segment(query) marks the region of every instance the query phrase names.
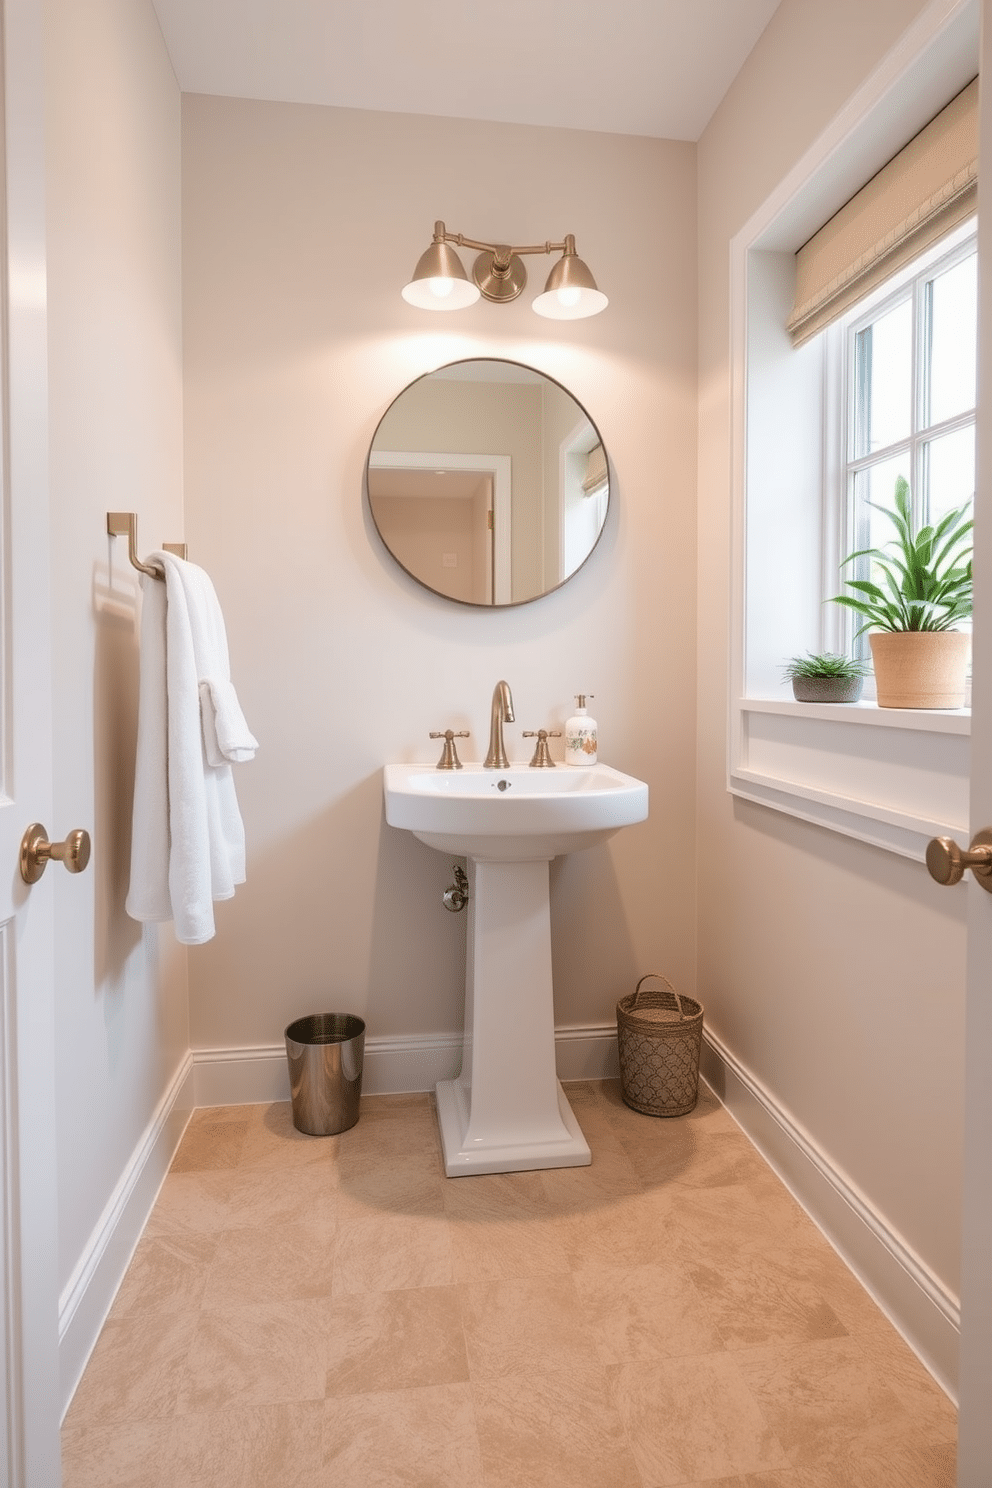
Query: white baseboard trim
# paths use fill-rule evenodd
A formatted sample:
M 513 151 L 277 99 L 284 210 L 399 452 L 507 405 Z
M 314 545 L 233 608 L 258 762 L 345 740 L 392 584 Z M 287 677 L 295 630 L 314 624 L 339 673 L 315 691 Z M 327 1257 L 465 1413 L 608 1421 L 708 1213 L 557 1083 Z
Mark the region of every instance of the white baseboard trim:
M 193 1109 L 193 1058 L 188 1054 L 168 1087 L 111 1196 L 59 1300 L 59 1362 L 61 1409 L 65 1414 L 131 1260 Z
M 745 1133 L 955 1404 L 956 1400 L 960 1317 L 960 1304 L 903 1239 L 763 1086 L 709 1030 L 704 1030 L 701 1073 Z
M 201 1049 L 193 1052 L 195 1106 L 199 1107 L 290 1100 L 287 1058 L 284 1044 L 230 1049 Z M 439 1081 L 455 1078 L 461 1069 L 462 1037 L 459 1033 L 366 1038 L 362 1090 L 365 1095 L 431 1091 Z M 556 1030 L 556 1065 L 560 1080 L 615 1078 L 619 1071 L 616 1026 L 611 1024 L 563 1027 Z

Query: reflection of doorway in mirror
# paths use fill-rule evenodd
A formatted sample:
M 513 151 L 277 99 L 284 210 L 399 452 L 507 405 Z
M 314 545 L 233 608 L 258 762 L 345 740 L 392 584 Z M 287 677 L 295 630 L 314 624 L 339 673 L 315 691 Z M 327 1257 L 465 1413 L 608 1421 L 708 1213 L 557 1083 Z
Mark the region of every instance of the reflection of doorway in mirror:
M 439 452 L 375 451 L 369 459 L 368 490 L 370 505 L 379 534 L 398 562 L 418 580 L 448 598 L 483 606 L 509 602 L 510 504 L 510 458 L 502 455 L 462 455 Z

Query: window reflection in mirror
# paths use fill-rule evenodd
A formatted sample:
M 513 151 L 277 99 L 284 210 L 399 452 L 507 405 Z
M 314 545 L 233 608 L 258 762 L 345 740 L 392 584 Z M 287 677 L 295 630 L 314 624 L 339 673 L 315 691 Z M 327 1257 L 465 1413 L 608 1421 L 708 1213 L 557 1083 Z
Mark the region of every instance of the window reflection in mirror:
M 399 394 L 382 418 L 372 442 L 365 471 L 371 517 L 387 549 L 410 575 L 433 591 L 458 602 L 483 606 L 521 604 L 558 588 L 588 559 L 604 527 L 609 501 L 608 461 L 600 436 L 582 406 L 557 381 L 518 363 L 494 359 L 460 361 L 421 377 Z

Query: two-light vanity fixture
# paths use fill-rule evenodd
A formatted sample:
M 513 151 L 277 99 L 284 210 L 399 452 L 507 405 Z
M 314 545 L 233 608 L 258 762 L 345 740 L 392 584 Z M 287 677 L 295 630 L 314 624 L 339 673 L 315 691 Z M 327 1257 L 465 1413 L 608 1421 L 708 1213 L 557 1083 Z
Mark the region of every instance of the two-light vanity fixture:
M 403 299 L 416 307 L 437 310 L 454 310 L 468 307 L 482 297 L 498 304 L 517 299 L 528 279 L 521 255 L 561 253 L 548 278 L 544 292 L 534 299 L 532 309 L 545 317 L 562 320 L 585 318 L 606 309 L 608 298 L 598 288 L 586 264 L 576 256 L 574 235 L 567 235 L 562 242 L 518 247 L 482 242 L 447 232 L 443 221 L 435 222 L 432 244 L 419 260 L 411 281 L 402 290 Z M 452 244 L 481 251 L 475 261 L 470 281 Z

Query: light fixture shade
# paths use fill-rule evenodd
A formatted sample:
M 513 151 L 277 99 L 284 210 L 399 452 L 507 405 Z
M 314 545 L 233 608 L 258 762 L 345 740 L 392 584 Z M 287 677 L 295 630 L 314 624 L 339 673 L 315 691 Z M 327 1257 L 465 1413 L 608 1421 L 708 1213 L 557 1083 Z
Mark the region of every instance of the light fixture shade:
M 457 310 L 473 304 L 480 298 L 480 290 L 468 278 L 456 252 L 447 242 L 435 240 L 418 261 L 412 280 L 401 291 L 404 300 L 419 308 L 443 311 Z
M 596 314 L 608 307 L 608 298 L 598 288 L 592 275 L 585 263 L 575 255 L 573 240 L 567 238 L 564 255 L 553 267 L 548 277 L 545 291 L 534 300 L 532 307 L 537 313 L 548 318 L 563 320 L 585 318 Z

